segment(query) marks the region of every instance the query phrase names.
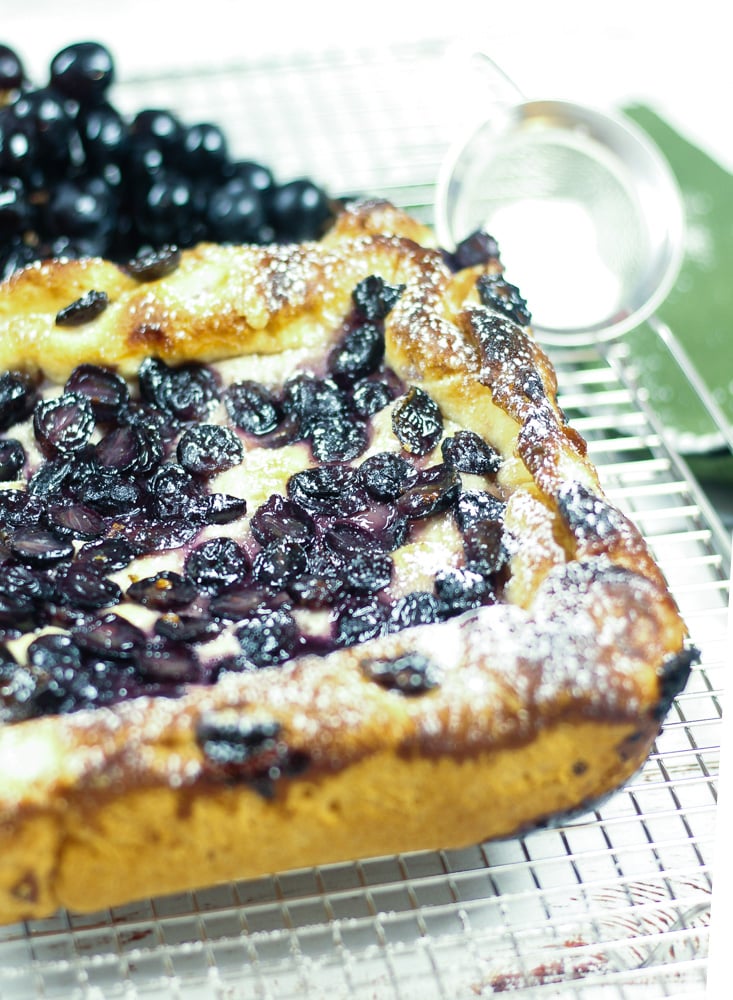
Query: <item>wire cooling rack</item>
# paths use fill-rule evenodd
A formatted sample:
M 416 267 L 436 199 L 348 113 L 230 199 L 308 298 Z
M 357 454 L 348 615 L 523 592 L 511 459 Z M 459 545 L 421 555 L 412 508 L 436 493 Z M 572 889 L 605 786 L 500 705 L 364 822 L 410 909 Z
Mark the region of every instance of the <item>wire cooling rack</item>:
M 729 540 L 684 464 L 671 450 L 635 382 L 634 362 L 621 344 L 603 357 L 588 351 L 553 352 L 562 390 L 561 405 L 586 439 L 608 494 L 636 519 L 663 568 L 702 656 L 642 771 L 602 806 L 561 827 L 460 851 L 401 855 L 287 873 L 144 902 L 85 917 L 62 913 L 50 919 L 0 929 L 0 999 L 158 997 L 283 1000 L 306 998 L 383 998 L 461 1000 L 507 992 L 520 996 L 619 999 L 703 995 L 705 983 L 715 814 L 730 565 Z M 176 109 L 186 121 L 211 120 L 223 123 L 236 154 L 268 162 L 280 180 L 311 174 L 337 193 L 381 193 L 429 222 L 438 163 L 465 119 L 475 113 L 445 44 L 436 42 L 392 51 L 336 53 L 188 76 L 127 81 L 114 96 L 121 109 L 158 106 Z

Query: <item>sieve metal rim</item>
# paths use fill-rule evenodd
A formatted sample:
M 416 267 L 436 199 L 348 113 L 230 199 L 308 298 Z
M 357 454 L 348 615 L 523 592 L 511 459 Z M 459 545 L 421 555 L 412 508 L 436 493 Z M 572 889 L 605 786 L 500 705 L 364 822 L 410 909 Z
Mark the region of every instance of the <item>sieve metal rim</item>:
M 664 206 L 664 233 L 657 241 L 658 251 L 654 256 L 661 259 L 661 264 L 648 267 L 648 290 L 641 301 L 634 303 L 614 317 L 606 317 L 591 325 L 564 328 L 533 322 L 533 330 L 540 342 L 559 347 L 586 346 L 617 339 L 649 318 L 669 294 L 678 276 L 684 255 L 685 220 L 682 196 L 675 177 L 665 158 L 654 142 L 630 120 L 593 107 L 561 99 L 523 99 L 520 94 L 515 101 L 495 100 L 489 114 L 470 128 L 451 145 L 439 168 L 436 186 L 435 209 L 436 235 L 441 245 L 450 247 L 468 234 L 456 232 L 452 220 L 451 201 L 464 164 L 468 162 L 479 137 L 484 137 L 487 130 L 496 132 L 498 143 L 512 132 L 539 118 L 564 122 L 568 127 L 581 129 L 593 140 L 610 151 L 618 161 L 628 166 L 630 175 L 645 178 L 637 183 L 653 188 L 656 201 Z M 644 198 L 638 197 L 638 204 L 644 207 Z

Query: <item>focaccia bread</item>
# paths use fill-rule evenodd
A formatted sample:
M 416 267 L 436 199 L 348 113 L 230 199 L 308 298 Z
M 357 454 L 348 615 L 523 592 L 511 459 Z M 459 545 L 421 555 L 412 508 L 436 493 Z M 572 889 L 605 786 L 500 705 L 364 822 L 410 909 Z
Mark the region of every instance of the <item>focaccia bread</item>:
M 125 268 L 101 260 L 55 261 L 29 267 L 0 286 L 0 535 L 0 921 L 43 916 L 63 907 L 85 912 L 143 897 L 281 870 L 396 852 L 456 847 L 514 834 L 590 807 L 639 769 L 696 655 L 667 586 L 636 527 L 605 498 L 582 440 L 558 408 L 554 369 L 532 336 L 525 302 L 503 276 L 495 244 L 479 233 L 449 254 L 434 247 L 431 232 L 385 202 L 359 202 L 347 207 L 320 243 L 263 247 L 203 245 L 186 252 L 165 251 Z

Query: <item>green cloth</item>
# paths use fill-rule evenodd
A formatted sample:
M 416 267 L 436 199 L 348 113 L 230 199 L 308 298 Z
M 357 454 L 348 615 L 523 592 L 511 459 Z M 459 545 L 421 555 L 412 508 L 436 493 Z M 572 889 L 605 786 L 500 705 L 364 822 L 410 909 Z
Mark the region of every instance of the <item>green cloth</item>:
M 733 175 L 679 134 L 648 106 L 634 105 L 623 109 L 624 113 L 650 135 L 666 157 L 682 191 L 687 233 L 685 255 L 676 285 L 657 312 L 679 340 L 713 394 L 718 405 L 733 424 L 733 281 L 730 273 L 733 268 Z M 640 381 L 648 390 L 651 404 L 669 430 L 672 441 L 681 452 L 692 454 L 707 451 L 716 434 L 716 426 L 700 403 L 674 361 L 649 327 L 644 325 L 627 335 L 640 371 Z

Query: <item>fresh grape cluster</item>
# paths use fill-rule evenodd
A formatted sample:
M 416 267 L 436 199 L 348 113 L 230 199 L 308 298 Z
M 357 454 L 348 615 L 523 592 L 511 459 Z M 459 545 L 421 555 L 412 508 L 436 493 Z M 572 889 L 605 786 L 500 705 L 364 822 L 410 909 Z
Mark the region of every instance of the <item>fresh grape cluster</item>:
M 223 128 L 212 122 L 185 123 L 169 109 L 147 108 L 125 118 L 109 99 L 116 72 L 112 55 L 103 44 L 91 41 L 71 44 L 53 56 L 47 83 L 36 87 L 27 78 L 21 59 L 12 48 L 0 43 L 0 280 L 31 261 L 54 256 L 75 257 L 97 255 L 121 262 L 166 245 L 186 247 L 203 240 L 224 243 L 259 243 L 293 241 L 317 238 L 333 214 L 334 204 L 324 189 L 307 177 L 277 183 L 271 169 L 259 162 L 238 159 L 231 155 Z

